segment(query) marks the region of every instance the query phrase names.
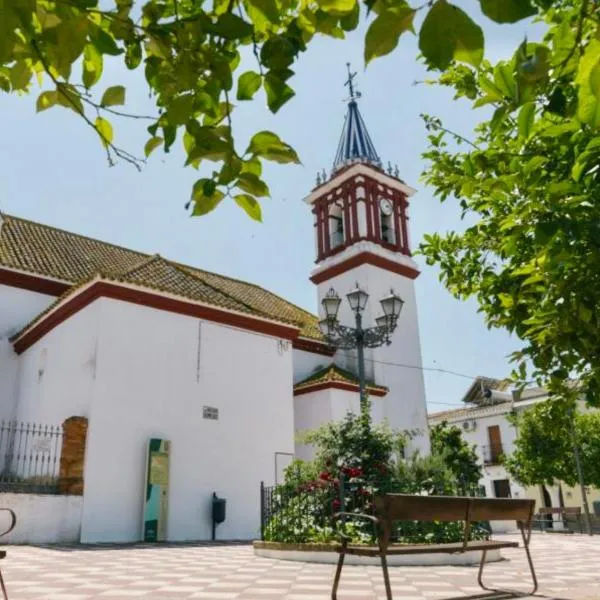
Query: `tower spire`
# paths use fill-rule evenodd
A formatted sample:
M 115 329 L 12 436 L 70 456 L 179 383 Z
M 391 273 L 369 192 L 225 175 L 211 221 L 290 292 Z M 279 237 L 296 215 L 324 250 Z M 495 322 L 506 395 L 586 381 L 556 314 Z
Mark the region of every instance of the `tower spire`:
M 351 71 L 350 63 L 347 63 L 348 77 L 344 85 L 349 87 L 349 94 L 348 109 L 333 165 L 333 172 L 353 162 L 366 162 L 381 167 L 381 161 L 376 151 L 363 119 L 358 109 L 356 100 L 362 96 L 357 89 L 354 80 L 357 74 Z

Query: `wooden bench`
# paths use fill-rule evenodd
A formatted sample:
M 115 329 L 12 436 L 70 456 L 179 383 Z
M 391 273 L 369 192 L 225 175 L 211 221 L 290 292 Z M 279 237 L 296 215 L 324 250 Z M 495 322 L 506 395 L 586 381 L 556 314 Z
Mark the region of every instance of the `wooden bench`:
M 9 533 L 13 530 L 16 525 L 16 514 L 11 509 L 5 508 L 0 508 L 0 511 L 5 511 L 9 512 L 10 516 L 11 522 L 7 530 L 0 533 L 0 537 Z M 8 600 L 8 596 L 7 592 L 2 576 L 1 569 L 0 572 L 0 587 L 4 596 L 4 600 Z M 7 553 L 3 550 L 0 550 L 0 559 L 6 558 Z
M 583 533 L 582 514 L 581 507 L 543 507 L 538 509 L 534 523 L 540 523 L 542 530 L 546 530 L 548 524 L 546 517 L 552 517 L 557 514 L 561 516 L 561 521 L 568 521 L 569 517 L 573 518 L 577 521 L 580 533 Z
M 345 556 L 349 555 L 372 556 L 380 557 L 382 567 L 387 599 L 392 600 L 392 593 L 390 584 L 386 557 L 390 555 L 444 553 L 463 553 L 467 551 L 482 551 L 478 577 L 479 586 L 488 591 L 500 591 L 487 588 L 484 584 L 482 578 L 487 552 L 494 549 L 520 547 L 517 541 L 497 541 L 493 540 L 469 541 L 472 524 L 479 521 L 515 520 L 520 531 L 534 586 L 532 594 L 537 590 L 538 584 L 529 549 L 532 522 L 534 513 L 535 501 L 527 499 L 497 499 L 441 496 L 418 496 L 399 494 L 385 494 L 374 499 L 374 515 L 350 513 L 336 513 L 335 519 L 360 518 L 369 520 L 376 525 L 378 546 L 352 545 L 349 538 L 342 533 L 342 544 L 335 549 L 340 554 L 331 595 L 332 599 L 336 600 L 338 587 Z M 463 541 L 456 543 L 407 545 L 391 543 L 393 524 L 398 521 L 408 521 L 443 522 L 460 521 L 464 522 Z

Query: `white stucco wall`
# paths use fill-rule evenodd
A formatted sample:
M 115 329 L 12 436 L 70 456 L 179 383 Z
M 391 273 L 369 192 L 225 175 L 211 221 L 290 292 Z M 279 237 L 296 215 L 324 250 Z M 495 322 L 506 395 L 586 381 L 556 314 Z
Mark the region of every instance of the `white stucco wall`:
M 79 542 L 80 535 L 82 496 L 68 496 L 33 494 L 1 493 L 1 507 L 13 509 L 17 516 L 17 523 L 15 529 L 9 534 L 1 538 L 3 544 L 38 544 Z M 0 511 L 0 530 L 4 530 L 10 523 L 8 513 Z
M 371 265 L 364 264 L 318 285 L 318 294 L 321 299 L 332 286 L 343 299 L 339 314 L 340 322 L 351 326 L 354 322 L 354 316 L 344 296 L 358 284 L 370 294 L 363 322 L 364 327 L 374 326 L 376 317 L 382 314 L 379 300 L 390 293 L 391 288 L 405 301 L 391 345 L 365 351 L 367 378 L 374 379 L 377 384 L 390 388 L 383 402 L 384 414 L 393 429 L 406 430 L 420 430 L 422 435 L 415 437 L 410 444 L 409 451 L 417 450 L 425 454 L 429 452 L 429 444 L 423 372 L 417 368 L 404 368 L 398 365 L 421 366 L 421 353 L 414 281 L 408 278 Z M 346 361 L 340 352 L 335 362 L 357 373 L 356 351 L 350 351 L 351 358 Z
M 256 537 L 259 530 L 259 487 L 261 479 L 272 485 L 274 477 L 275 452 L 293 452 L 292 351 L 283 349 L 275 338 L 203 322 L 199 337 L 199 321 L 193 318 L 112 300 L 102 299 L 97 302 L 101 307 L 97 374 L 90 415 L 85 473 L 85 489 L 81 538 L 83 542 L 130 541 L 140 540 L 147 441 L 153 436 L 172 441 L 167 536 L 169 540 L 209 539 L 211 533 L 210 510 L 213 491 L 227 499 L 227 521 L 217 528 L 217 537 L 223 539 Z M 202 419 L 203 405 L 219 408 L 219 421 Z
M 10 336 L 18 331 L 49 305 L 55 297 L 5 285 L 0 283 L 0 420 L 15 419 L 16 404 L 18 389 L 18 377 L 19 361 L 9 340 Z
M 312 375 L 316 371 L 329 365 L 334 362 L 333 357 L 309 352 L 303 350 L 293 349 L 293 368 L 294 370 L 293 377 L 294 384 Z
M 19 403 L 16 413 L 18 421 L 31 422 L 52 425 L 60 425 L 67 418 L 73 416 L 89 416 L 93 396 L 96 373 L 99 332 L 99 303 L 94 302 L 83 310 L 76 313 L 57 327 L 53 329 L 20 355 L 19 394 Z
M 326 422 L 343 420 L 349 412 L 360 414 L 360 400 L 358 392 L 330 388 L 299 395 L 294 397 L 294 420 L 297 433 L 313 430 Z M 371 400 L 371 413 L 374 423 L 380 423 L 383 419 L 383 406 L 384 398 L 374 396 Z M 301 443 L 296 443 L 296 457 L 303 460 L 313 460 L 315 453 L 315 448 Z

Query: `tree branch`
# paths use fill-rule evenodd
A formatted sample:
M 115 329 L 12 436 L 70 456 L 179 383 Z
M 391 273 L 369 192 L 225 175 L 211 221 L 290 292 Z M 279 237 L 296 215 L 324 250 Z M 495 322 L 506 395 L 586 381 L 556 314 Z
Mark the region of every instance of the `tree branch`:
M 39 59 L 45 71 L 56 86 L 56 91 L 66 100 L 76 113 L 81 116 L 88 126 L 92 128 L 100 138 L 106 150 L 108 162 L 110 166 L 114 166 L 114 161 L 111 155 L 111 151 L 118 157 L 134 165 L 139 172 L 141 169 L 140 163 L 145 162 L 141 159 L 137 158 L 126 151 L 119 148 L 109 141 L 89 118 L 82 109 L 65 90 L 65 84 L 57 79 L 52 72 L 37 44 L 35 40 L 31 39 L 31 45 Z M 77 92 L 73 92 L 84 102 L 89 100 Z

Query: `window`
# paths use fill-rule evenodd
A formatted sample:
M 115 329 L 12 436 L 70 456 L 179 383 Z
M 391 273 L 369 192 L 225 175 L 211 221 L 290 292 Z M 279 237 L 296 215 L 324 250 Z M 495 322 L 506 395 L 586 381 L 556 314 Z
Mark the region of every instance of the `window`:
M 330 245 L 331 249 L 341 246 L 345 240 L 344 222 L 342 208 L 336 204 L 331 207 L 329 217 Z
M 489 442 L 488 451 L 485 458 L 488 464 L 500 464 L 503 452 L 500 428 L 498 425 L 488 426 L 488 436 Z
M 510 483 L 508 479 L 503 479 L 501 480 L 494 480 L 493 483 L 494 490 L 494 494 L 496 498 L 511 498 Z

